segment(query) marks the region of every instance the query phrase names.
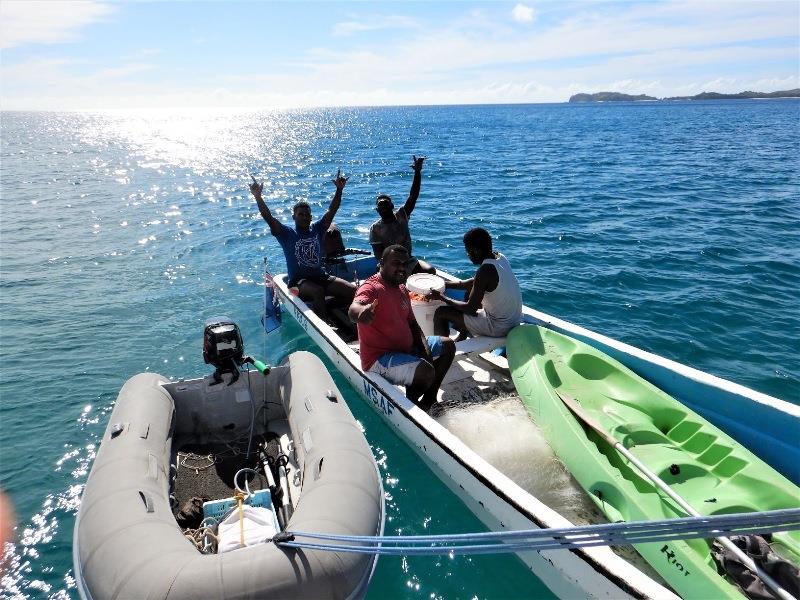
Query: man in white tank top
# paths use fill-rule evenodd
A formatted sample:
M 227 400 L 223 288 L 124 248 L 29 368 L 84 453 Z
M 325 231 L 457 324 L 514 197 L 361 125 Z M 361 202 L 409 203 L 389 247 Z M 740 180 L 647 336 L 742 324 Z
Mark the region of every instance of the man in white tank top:
M 450 324 L 459 332 L 459 340 L 465 338 L 469 334 L 473 336 L 503 337 L 512 328 L 520 323 L 522 315 L 522 301 L 520 287 L 506 257 L 492 249 L 491 235 L 484 228 L 475 228 L 468 231 L 463 238 L 466 253 L 473 264 L 479 265 L 474 277 L 465 281 L 446 282 L 446 288 L 467 290 L 466 301 L 455 300 L 432 290 L 429 299 L 443 301 L 446 305 L 437 309 L 434 318 L 434 331 L 436 335 L 445 336 L 449 334 Z

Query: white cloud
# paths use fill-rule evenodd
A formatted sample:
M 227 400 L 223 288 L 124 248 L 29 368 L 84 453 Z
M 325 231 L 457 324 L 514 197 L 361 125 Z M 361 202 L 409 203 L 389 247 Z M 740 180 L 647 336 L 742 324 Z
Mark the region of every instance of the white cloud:
M 125 77 L 129 75 L 154 69 L 155 65 L 140 63 L 133 63 L 116 67 L 102 69 L 95 74 L 101 78 L 118 78 Z
M 47 44 L 70 41 L 78 38 L 77 29 L 97 21 L 112 12 L 112 7 L 104 3 L 91 1 L 3 0 L 0 4 L 0 48 L 4 49 L 26 44 L 39 43 Z
M 427 25 L 421 17 L 358 15 L 336 24 L 332 32 L 341 36 L 325 46 L 318 40 L 294 59 L 281 58 L 278 68 L 260 73 L 214 73 L 170 85 L 134 76 L 159 63 L 153 58 L 131 54 L 123 62 L 99 65 L 90 75 L 65 62 L 49 62 L 34 69 L 27 65 L 1 65 L 4 108 L 21 109 L 186 106 L 304 107 L 309 106 L 515 102 L 562 102 L 577 92 L 614 91 L 659 96 L 692 95 L 703 91 L 736 92 L 744 90 L 770 91 L 800 87 L 796 66 L 798 10 L 786 4 L 731 3 L 729 7 L 705 2 L 627 5 L 577 5 L 567 18 L 534 28 L 513 27 L 507 8 L 450 15 L 446 24 Z M 409 31 L 399 39 L 386 35 L 386 42 L 365 47 L 358 33 L 402 27 Z M 341 37 L 354 35 L 355 44 Z
M 512 16 L 515 21 L 523 23 L 528 23 L 533 22 L 535 16 L 535 12 L 533 8 L 526 5 L 520 3 L 515 6 L 512 11 Z
M 771 78 L 765 78 L 759 79 L 752 83 L 751 91 L 770 90 L 781 90 L 783 91 L 791 89 L 800 88 L 800 75 L 794 75 L 786 77 L 780 78 L 775 77 Z
M 372 16 L 362 16 L 362 20 L 354 21 L 347 21 L 339 22 L 333 25 L 332 35 L 339 37 L 345 37 L 362 32 L 369 31 L 399 29 L 413 29 L 419 27 L 419 23 L 415 20 L 408 17 L 396 15 L 387 16 L 381 15 L 374 15 Z
M 367 52 L 345 47 L 341 49 L 314 48 L 292 63 L 294 67 L 305 70 L 309 80 L 324 81 L 339 74 L 351 81 L 357 76 L 371 82 L 388 85 L 402 80 L 419 91 L 430 81 L 461 85 L 485 71 L 514 66 L 518 69 L 536 68 L 546 79 L 560 79 L 559 72 L 570 70 L 569 60 L 577 59 L 586 63 L 596 79 L 605 75 L 604 82 L 631 79 L 654 79 L 679 65 L 701 67 L 714 77 L 716 71 L 726 71 L 733 61 L 752 64 L 761 59 L 785 61 L 786 48 L 769 48 L 749 43 L 782 38 L 796 38 L 796 17 L 786 4 L 778 4 L 776 10 L 762 11 L 752 4 L 736 5 L 730 10 L 676 3 L 665 6 L 646 4 L 622 11 L 600 12 L 595 10 L 573 13 L 565 20 L 535 32 L 502 30 L 483 13 L 478 27 L 473 19 L 453 19 L 449 26 L 428 30 L 421 29 L 400 42 L 374 46 Z
M 126 56 L 125 60 L 134 60 L 149 59 L 158 56 L 162 54 L 162 50 L 157 48 L 143 48 Z

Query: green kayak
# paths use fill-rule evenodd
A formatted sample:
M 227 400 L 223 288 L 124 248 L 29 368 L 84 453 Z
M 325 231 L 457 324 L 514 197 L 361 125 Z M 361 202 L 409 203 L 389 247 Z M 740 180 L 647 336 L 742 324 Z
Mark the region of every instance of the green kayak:
M 615 360 L 586 344 L 540 326 L 524 325 L 511 330 L 507 338 L 507 356 L 516 388 L 528 411 L 559 458 L 610 521 L 640 521 L 684 517 L 688 515 L 595 432 L 579 422 L 558 394 L 576 399 L 585 413 L 632 453 L 702 515 L 713 515 L 792 508 L 800 506 L 800 489 L 716 427 Z M 703 599 L 742 596 L 738 588 L 718 572 L 710 551 L 711 540 L 691 540 L 638 544 L 636 549 L 683 598 Z M 800 563 L 800 534 L 795 532 L 774 534 L 772 547 L 778 554 L 796 564 Z

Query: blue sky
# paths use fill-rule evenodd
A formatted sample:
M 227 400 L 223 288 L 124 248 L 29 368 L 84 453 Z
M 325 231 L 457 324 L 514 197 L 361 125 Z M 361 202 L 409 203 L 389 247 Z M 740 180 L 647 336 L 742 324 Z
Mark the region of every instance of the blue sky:
M 800 5 L 797 1 L 581 2 L 133 2 L 2 0 L 0 7 L 0 106 L 8 110 L 185 107 L 265 107 L 532 102 L 561 102 L 578 92 L 616 91 L 664 96 L 694 94 L 703 91 L 736 92 L 746 89 L 768 91 L 800 87 Z

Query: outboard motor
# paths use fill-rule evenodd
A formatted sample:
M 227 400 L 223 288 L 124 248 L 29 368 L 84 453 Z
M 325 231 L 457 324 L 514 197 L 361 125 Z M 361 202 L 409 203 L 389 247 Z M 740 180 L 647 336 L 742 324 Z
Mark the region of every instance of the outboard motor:
M 230 373 L 232 377 L 229 385 L 235 382 L 239 376 L 239 367 L 245 360 L 243 340 L 238 326 L 229 317 L 217 317 L 206 320 L 203 337 L 203 357 L 205 362 L 215 367 L 214 378 L 214 383 L 221 383 L 223 373 Z
M 238 325 L 227 317 L 217 317 L 206 320 L 203 337 L 203 357 L 205 362 L 215 367 L 214 378 L 214 385 L 223 382 L 222 374 L 227 373 L 232 374 L 229 386 L 239 379 L 239 367 L 246 363 L 252 363 L 264 376 L 268 373 L 269 367 L 263 363 L 244 354 L 244 344 Z

